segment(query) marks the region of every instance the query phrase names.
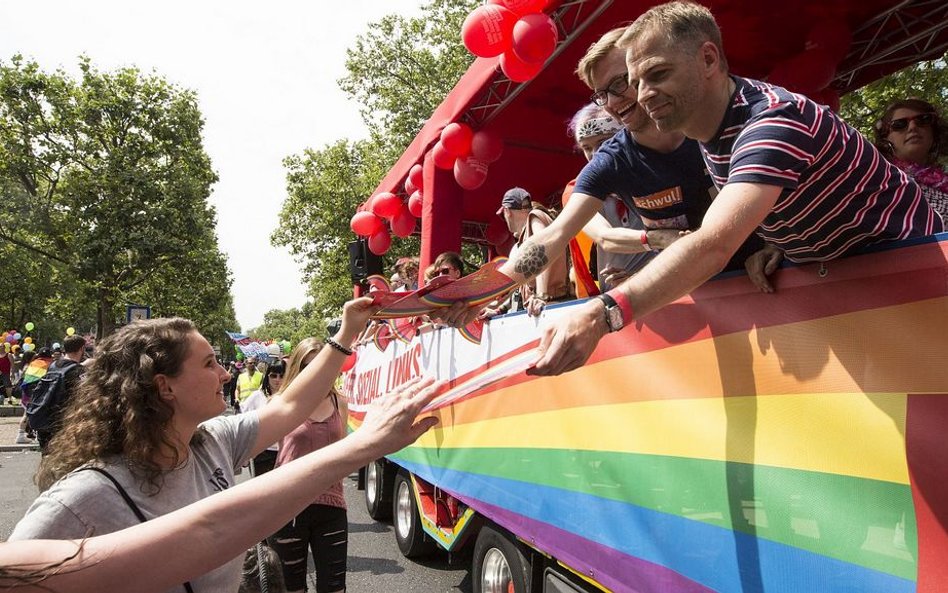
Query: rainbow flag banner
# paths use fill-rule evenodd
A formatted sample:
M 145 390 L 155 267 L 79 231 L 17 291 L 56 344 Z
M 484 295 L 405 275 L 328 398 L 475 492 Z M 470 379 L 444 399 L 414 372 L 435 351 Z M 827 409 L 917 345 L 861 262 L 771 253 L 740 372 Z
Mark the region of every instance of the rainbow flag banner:
M 570 314 L 575 303 L 550 306 L 539 320 L 518 313 L 489 321 L 477 345 L 449 328 L 421 328 L 410 342 L 394 341 L 384 352 L 366 344 L 343 385 L 350 402 L 350 429 L 357 430 L 369 402 L 420 373 L 452 381 L 430 408 L 441 424 L 389 460 L 449 494 L 597 588 L 609 591 L 674 592 L 925 592 L 948 591 L 948 233 L 942 235 L 820 265 L 786 267 L 776 274 L 777 294 L 757 293 L 743 275 L 717 278 L 692 294 L 603 339 L 585 367 L 558 377 L 531 377 L 524 370 L 546 320 Z

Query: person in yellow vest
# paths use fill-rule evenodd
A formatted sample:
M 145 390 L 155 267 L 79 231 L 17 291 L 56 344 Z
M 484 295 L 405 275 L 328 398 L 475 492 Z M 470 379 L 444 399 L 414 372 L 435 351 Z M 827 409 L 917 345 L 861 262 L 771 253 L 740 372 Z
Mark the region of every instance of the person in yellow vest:
M 255 391 L 261 388 L 264 375 L 261 371 L 257 370 L 256 358 L 249 358 L 245 364 L 244 368 L 238 377 L 237 388 L 237 393 L 236 393 L 238 405 L 246 399 Z

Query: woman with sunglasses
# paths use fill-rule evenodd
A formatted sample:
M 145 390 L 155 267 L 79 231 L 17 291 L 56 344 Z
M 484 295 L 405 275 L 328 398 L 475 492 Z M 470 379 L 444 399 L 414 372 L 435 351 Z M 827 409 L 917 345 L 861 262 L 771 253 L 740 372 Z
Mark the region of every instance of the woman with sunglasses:
M 102 341 L 64 415 L 63 428 L 50 442 L 48 454 L 42 458 L 36 480 L 42 492 L 15 528 L 9 541 L 32 539 L 80 539 L 91 534 L 107 534 L 168 513 L 233 486 L 235 470 L 301 424 L 325 398 L 346 358 L 347 347 L 376 308 L 370 298 L 359 298 L 344 305 L 341 328 L 290 387 L 282 389 L 281 395 L 254 413 L 224 416 L 223 386 L 231 377 L 218 363 L 213 348 L 190 321 L 178 318 L 162 318 L 130 323 Z M 236 591 L 240 579 L 242 557 L 235 555 L 230 561 L 171 591 Z
M 912 177 L 921 187 L 924 196 L 944 220 L 948 221 L 948 173 L 940 161 L 948 155 L 948 125 L 939 117 L 935 108 L 932 104 L 917 98 L 898 100 L 889 105 L 875 128 L 877 146 L 888 158 Z
M 255 391 L 246 399 L 241 407 L 241 412 L 246 413 L 258 410 L 268 403 L 273 395 L 281 390 L 285 371 L 285 365 L 282 360 L 269 365 L 262 381 L 261 388 Z M 258 476 L 273 469 L 277 458 L 278 443 L 275 442 L 252 459 L 252 476 Z
M 335 481 L 327 490 L 318 493 L 309 505 L 273 536 L 270 543 L 281 559 L 287 592 L 306 590 L 307 555 L 311 551 L 315 566 L 317 593 L 342 592 L 346 587 L 348 521 L 342 481 Z M 317 404 L 306 419 L 281 439 L 276 465 L 280 467 L 341 440 L 345 436 L 348 413 L 346 400 L 331 384 L 321 392 Z M 290 390 L 322 351 L 328 349 L 316 338 L 307 338 L 300 342 L 293 351 L 287 363 L 283 389 Z

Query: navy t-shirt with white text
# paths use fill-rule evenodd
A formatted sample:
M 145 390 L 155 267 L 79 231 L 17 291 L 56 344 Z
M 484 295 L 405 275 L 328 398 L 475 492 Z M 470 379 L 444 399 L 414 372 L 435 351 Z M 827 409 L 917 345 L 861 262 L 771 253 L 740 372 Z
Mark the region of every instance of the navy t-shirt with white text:
M 576 181 L 574 192 L 586 194 L 604 200 L 609 194 L 616 194 L 638 214 L 647 229 L 668 229 L 693 230 L 699 228 L 715 192 L 713 184 L 703 162 L 697 142 L 686 138 L 677 149 L 669 153 L 655 151 L 636 142 L 628 130 L 623 129 L 603 144 L 583 169 Z

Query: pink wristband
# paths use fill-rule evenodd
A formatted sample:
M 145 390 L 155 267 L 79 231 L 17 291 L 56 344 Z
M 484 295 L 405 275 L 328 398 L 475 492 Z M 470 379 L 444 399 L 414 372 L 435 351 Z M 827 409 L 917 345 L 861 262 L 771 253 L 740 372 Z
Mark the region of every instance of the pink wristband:
M 653 251 L 648 241 L 647 234 L 647 230 L 642 230 L 640 237 L 640 241 L 646 251 Z
M 618 288 L 614 288 L 606 293 L 613 298 L 622 313 L 623 318 L 623 322 L 625 325 L 629 325 L 634 318 L 634 313 L 633 308 L 626 294 Z

